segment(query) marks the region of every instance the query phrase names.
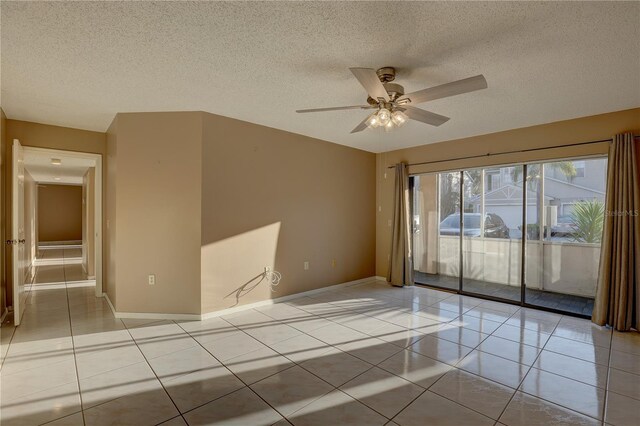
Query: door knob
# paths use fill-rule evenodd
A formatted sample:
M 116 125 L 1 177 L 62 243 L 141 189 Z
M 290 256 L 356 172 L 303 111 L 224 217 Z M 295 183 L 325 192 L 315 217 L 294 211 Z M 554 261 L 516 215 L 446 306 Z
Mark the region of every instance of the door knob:
M 7 241 L 6 239 L 6 244 L 8 245 L 17 244 L 17 240 L 8 239 Z
M 22 239 L 17 241 L 19 242 L 17 243 L 24 244 L 26 241 L 26 239 Z

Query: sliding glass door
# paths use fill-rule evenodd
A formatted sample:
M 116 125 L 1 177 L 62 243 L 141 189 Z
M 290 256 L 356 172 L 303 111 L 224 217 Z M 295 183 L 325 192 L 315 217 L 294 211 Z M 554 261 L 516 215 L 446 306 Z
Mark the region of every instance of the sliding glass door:
M 517 302 L 521 300 L 520 280 L 521 268 L 521 243 L 522 191 L 518 184 L 519 177 L 515 167 L 464 170 L 463 177 L 464 228 L 462 246 L 463 271 L 462 291 Z M 495 200 L 507 199 L 505 203 Z
M 459 283 L 460 257 L 459 253 L 460 241 L 459 235 L 460 217 L 460 172 L 414 176 L 414 183 L 413 203 L 414 215 L 413 252 L 415 282 L 459 291 Z
M 607 158 L 559 161 L 528 165 L 530 178 L 527 184 L 527 198 L 535 202 L 535 207 L 527 219 L 531 230 L 526 252 L 527 274 L 525 300 L 530 305 L 566 311 L 589 316 L 592 312 L 597 280 L 605 202 Z
M 468 294 L 587 316 L 591 314 L 595 292 L 604 210 L 607 158 L 584 159 L 490 167 L 413 176 L 413 245 L 415 278 L 416 282 Z

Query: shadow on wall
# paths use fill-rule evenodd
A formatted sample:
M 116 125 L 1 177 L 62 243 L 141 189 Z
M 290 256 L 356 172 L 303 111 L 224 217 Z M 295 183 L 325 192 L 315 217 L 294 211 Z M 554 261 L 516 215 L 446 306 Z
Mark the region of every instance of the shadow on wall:
M 264 272 L 266 266 L 273 270 L 276 266 L 276 259 L 281 222 L 277 222 L 205 245 L 201 246 L 201 276 L 203 313 L 213 309 L 223 309 L 260 300 L 272 299 L 271 287 Z

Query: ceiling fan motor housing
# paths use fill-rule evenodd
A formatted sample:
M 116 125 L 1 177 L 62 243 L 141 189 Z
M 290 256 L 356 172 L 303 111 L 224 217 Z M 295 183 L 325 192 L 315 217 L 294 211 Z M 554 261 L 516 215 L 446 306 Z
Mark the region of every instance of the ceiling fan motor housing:
M 382 67 L 377 70 L 376 73 L 380 81 L 389 95 L 391 102 L 393 102 L 397 99 L 404 94 L 404 90 L 403 86 L 395 83 L 390 83 L 396 78 L 396 72 L 395 68 L 391 67 Z M 367 101 L 368 105 L 376 106 L 380 105 L 380 101 L 372 98 L 368 96 Z
M 382 84 L 389 95 L 391 102 L 394 102 L 405 93 L 404 88 L 401 84 L 387 82 Z M 367 100 L 368 104 L 374 106 L 379 105 L 380 102 L 368 96 Z
M 382 67 L 375 72 L 382 83 L 387 83 L 393 81 L 395 78 L 396 73 L 395 68 L 391 67 Z

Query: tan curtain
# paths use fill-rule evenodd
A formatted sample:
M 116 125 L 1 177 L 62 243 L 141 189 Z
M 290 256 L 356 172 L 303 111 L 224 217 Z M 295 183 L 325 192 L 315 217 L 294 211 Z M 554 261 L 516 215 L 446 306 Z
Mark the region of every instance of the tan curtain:
M 396 286 L 413 285 L 413 271 L 411 247 L 411 242 L 412 226 L 410 201 L 409 178 L 406 163 L 400 163 L 395 165 L 395 177 L 394 210 L 392 226 L 392 241 L 390 262 L 387 277 L 387 281 Z
M 640 188 L 634 138 L 632 133 L 616 135 L 610 148 L 607 180 L 606 211 L 595 303 L 592 321 L 599 325 L 610 325 L 621 332 L 633 328 L 640 330 L 640 217 Z

